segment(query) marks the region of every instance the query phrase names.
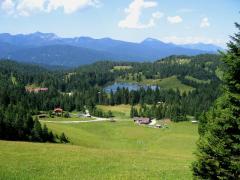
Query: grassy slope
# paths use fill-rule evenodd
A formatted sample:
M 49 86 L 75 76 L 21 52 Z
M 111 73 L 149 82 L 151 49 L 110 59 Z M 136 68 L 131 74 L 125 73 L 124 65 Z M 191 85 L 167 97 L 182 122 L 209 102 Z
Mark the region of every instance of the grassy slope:
M 137 83 L 147 85 L 158 85 L 162 88 L 169 89 L 175 89 L 173 90 L 179 89 L 181 93 L 182 92 L 186 92 L 187 93 L 193 90 L 194 88 L 190 86 L 184 84 L 175 76 L 171 76 L 171 77 L 160 79 L 145 79 L 144 76 L 141 82 L 139 82 L 133 81 L 131 77 L 130 76 L 129 80 L 124 80 L 120 78 L 116 81 L 120 82 Z
M 176 91 L 177 87 L 181 92 L 188 92 L 194 90 L 192 89 L 195 89 L 190 86 L 186 85 L 180 82 L 182 81 L 178 80 L 176 76 L 170 76 L 172 77 L 165 78 L 160 81 L 159 86 L 162 88 L 171 89 L 175 89 Z
M 195 78 L 191 76 L 186 76 L 185 78 L 189 80 L 194 81 L 197 83 L 206 84 L 208 84 L 212 81 L 210 80 L 202 80 Z
M 113 70 L 125 70 L 132 69 L 132 66 L 115 66 L 114 65 Z
M 130 105 L 118 105 L 112 106 L 98 105 L 98 108 L 104 111 L 104 112 L 108 112 L 110 110 L 112 111 L 113 115 L 119 119 L 120 118 L 122 120 L 129 120 L 130 115 L 130 111 L 131 107 Z M 134 108 L 138 108 L 140 106 L 137 106 Z
M 194 158 L 192 153 L 195 148 L 195 142 L 197 138 L 197 126 L 186 122 L 185 123 L 171 124 L 169 129 L 155 129 L 138 126 L 129 121 L 121 121 L 114 123 L 107 122 L 76 124 L 60 124 L 48 123 L 48 126 L 56 132 L 65 132 L 71 140 L 74 145 L 29 143 L 0 141 L 0 179 L 32 179 L 33 177 L 36 179 L 127 179 L 191 179 L 191 172 L 189 167 Z

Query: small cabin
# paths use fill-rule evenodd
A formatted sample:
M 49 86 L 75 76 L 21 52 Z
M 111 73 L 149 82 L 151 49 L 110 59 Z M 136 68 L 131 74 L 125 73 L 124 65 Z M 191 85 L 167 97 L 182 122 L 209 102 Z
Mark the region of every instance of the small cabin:
M 150 124 L 151 123 L 151 119 L 150 118 L 142 117 L 135 117 L 133 118 L 135 123 L 140 124 Z
M 61 114 L 63 111 L 63 109 L 59 108 L 55 108 L 54 111 L 55 114 Z
M 48 88 L 37 88 L 27 87 L 25 88 L 27 92 L 32 93 L 32 92 L 36 93 L 43 92 L 47 92 L 48 90 Z

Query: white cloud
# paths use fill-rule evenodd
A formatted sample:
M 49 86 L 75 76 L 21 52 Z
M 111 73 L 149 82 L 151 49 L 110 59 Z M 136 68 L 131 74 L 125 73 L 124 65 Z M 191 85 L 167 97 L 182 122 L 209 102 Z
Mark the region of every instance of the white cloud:
M 28 16 L 33 13 L 36 12 L 42 11 L 44 10 L 44 6 L 45 0 L 23 0 L 19 2 L 16 8 L 17 11 L 19 15 L 24 16 Z
M 158 5 L 157 2 L 153 1 L 137 0 L 135 0 L 131 3 L 130 3 L 129 7 L 125 9 L 125 12 L 127 15 L 125 19 L 120 21 L 117 25 L 121 28 L 127 28 L 140 29 L 152 27 L 155 25 L 155 20 L 161 18 L 163 15 L 163 13 L 157 11 L 157 12 L 152 13 L 152 17 L 149 19 L 148 23 L 143 24 L 142 22 L 141 24 L 140 18 L 143 10 L 149 8 L 153 8 L 157 6 Z
M 1 9 L 5 12 L 7 12 L 7 14 L 13 14 L 14 12 L 14 7 L 15 9 L 14 5 L 15 6 L 12 0 L 6 0 L 2 2 L 1 5 Z
M 96 7 L 100 5 L 100 2 L 97 0 L 14 0 L 16 1 L 10 0 L 2 0 L 2 2 L 0 1 L 1 8 L 4 12 L 8 14 L 13 14 L 13 12 L 15 16 L 28 16 L 34 13 L 43 12 L 51 12 L 58 9 L 63 9 L 64 13 L 69 14 L 73 13 L 87 7 Z
M 180 23 L 184 20 L 179 16 L 171 16 L 173 17 L 169 16 L 168 15 L 167 19 L 170 24 L 173 24 Z
M 200 24 L 201 29 L 202 28 L 205 28 L 210 26 L 210 23 L 207 17 L 206 17 L 204 18 L 203 18 Z
M 177 44 L 187 44 L 202 43 L 213 44 L 217 44 L 221 46 L 224 46 L 226 42 L 225 40 L 219 39 L 215 39 L 199 36 L 191 36 L 183 37 L 171 36 L 167 36 L 169 37 L 165 37 L 161 39 L 165 42 L 171 42 Z
M 91 6 L 96 6 L 100 3 L 98 1 L 94 0 L 49 0 L 49 2 L 47 6 L 47 11 L 50 12 L 54 10 L 56 10 L 60 8 L 63 8 L 65 13 L 68 14 L 74 13 L 75 12 L 81 9 Z

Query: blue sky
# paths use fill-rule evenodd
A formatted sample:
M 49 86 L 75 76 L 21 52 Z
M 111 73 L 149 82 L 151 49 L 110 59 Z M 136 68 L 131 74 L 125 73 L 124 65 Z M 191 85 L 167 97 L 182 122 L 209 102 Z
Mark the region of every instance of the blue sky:
M 26 33 L 32 33 L 37 31 L 46 32 L 52 32 L 64 37 L 83 36 L 90 36 L 94 38 L 99 38 L 108 37 L 116 39 L 135 42 L 139 42 L 148 37 L 155 38 L 167 42 L 171 42 L 179 44 L 201 42 L 218 44 L 224 47 L 224 45 L 235 31 L 234 22 L 240 22 L 240 0 L 147 0 L 0 0 L 0 33 L 8 32 L 13 34 Z

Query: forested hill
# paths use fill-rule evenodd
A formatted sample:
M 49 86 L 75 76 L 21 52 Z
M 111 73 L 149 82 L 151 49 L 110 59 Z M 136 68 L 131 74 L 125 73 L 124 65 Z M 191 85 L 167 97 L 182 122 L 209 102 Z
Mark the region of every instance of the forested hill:
M 70 70 L 50 70 L 34 65 L 24 64 L 6 60 L 0 61 L 0 128 L 0 138 L 37 141 L 54 141 L 53 136 L 50 132 L 49 139 L 31 133 L 35 132 L 34 127 L 41 130 L 38 121 L 35 121 L 35 127 L 31 116 L 39 114 L 40 110 L 47 113 L 57 107 L 61 107 L 67 112 L 89 110 L 91 114 L 102 117 L 107 115 L 97 108 L 97 105 L 109 105 L 128 104 L 132 105 L 131 117 L 136 115 L 160 119 L 165 118 L 169 118 L 174 121 L 183 121 L 188 120 L 187 116 L 194 116 L 198 119 L 200 115 L 209 109 L 214 101 L 220 95 L 220 82 L 216 74 L 220 64 L 218 55 L 212 55 L 207 54 L 195 56 L 171 56 L 152 63 L 114 62 L 106 61 L 84 66 Z M 126 87 L 116 89 L 116 91 L 106 92 L 105 87 L 115 83 L 119 83 L 136 84 L 144 88 L 131 90 Z M 44 88 L 44 91 L 31 92 L 31 90 Z M 134 108 L 135 105 L 140 105 L 140 111 Z M 155 90 L 149 87 L 156 86 Z

